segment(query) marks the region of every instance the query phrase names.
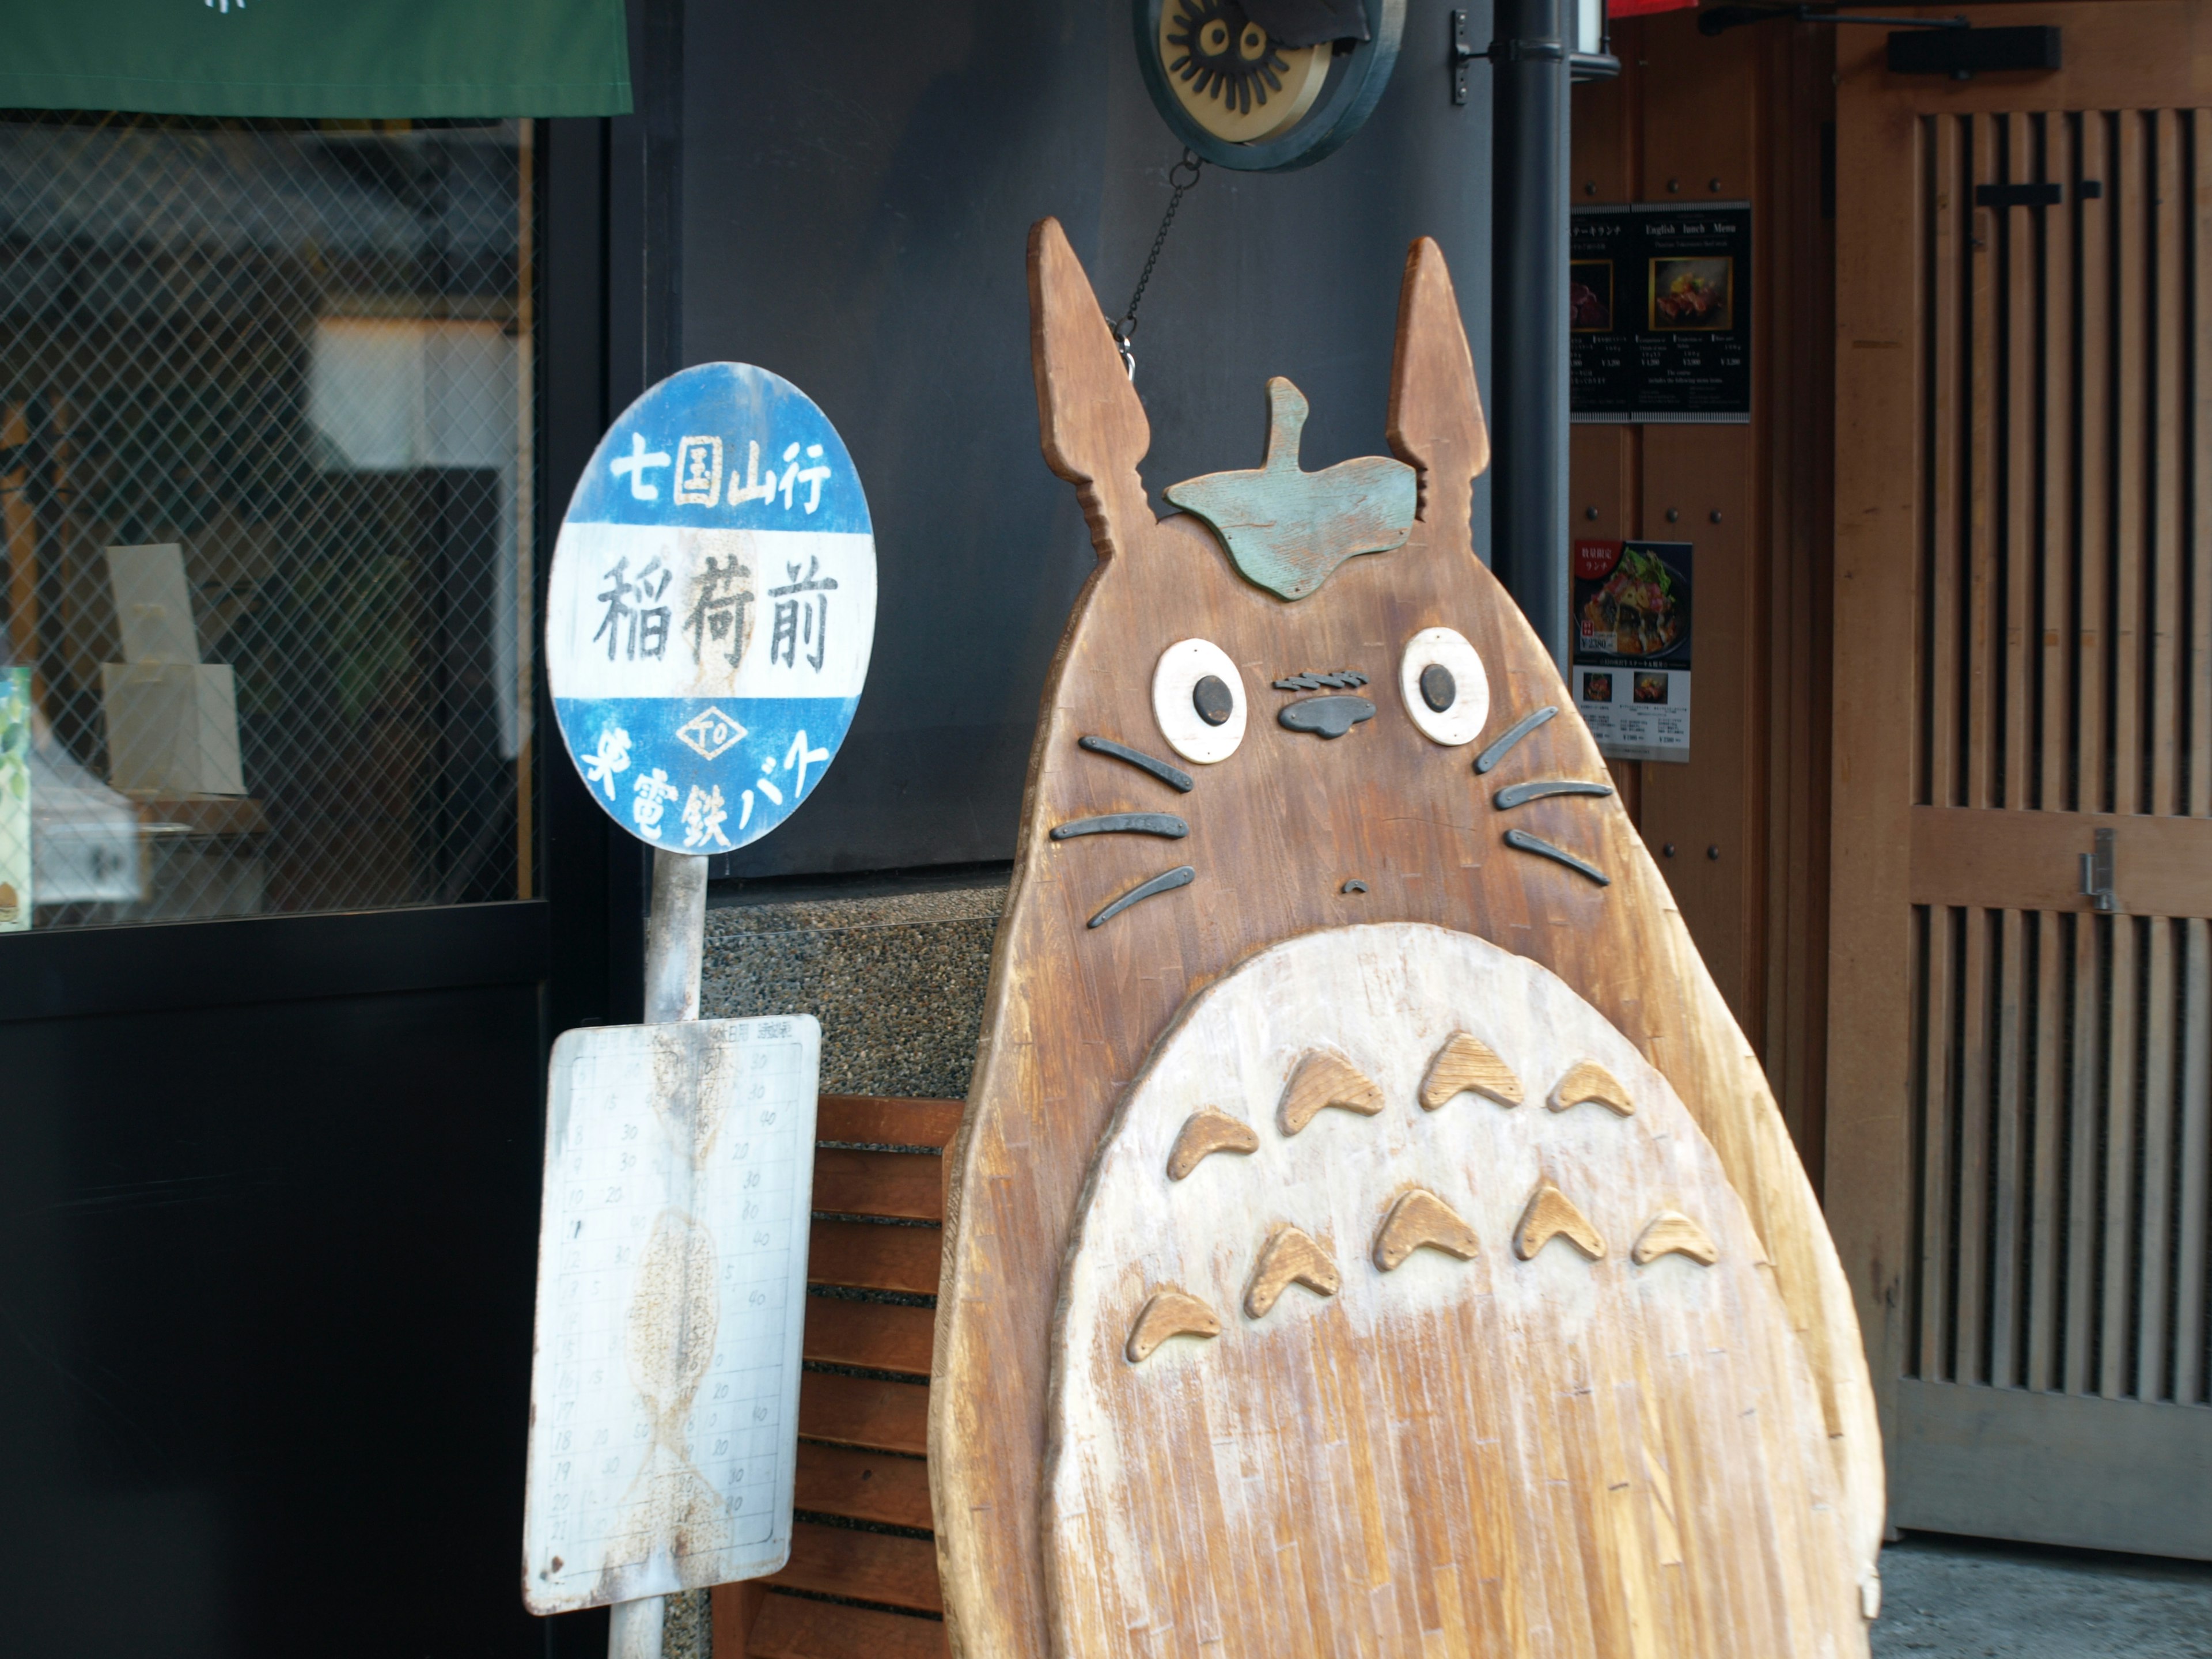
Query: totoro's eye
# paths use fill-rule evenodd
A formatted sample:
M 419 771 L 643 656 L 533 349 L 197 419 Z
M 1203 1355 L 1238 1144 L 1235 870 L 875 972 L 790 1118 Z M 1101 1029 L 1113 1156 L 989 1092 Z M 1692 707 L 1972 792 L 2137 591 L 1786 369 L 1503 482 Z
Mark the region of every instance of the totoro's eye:
M 1445 627 L 1424 629 L 1408 641 L 1402 657 L 1399 678 L 1402 697 L 1410 717 L 1425 735 L 1442 744 L 1455 746 L 1473 741 L 1482 731 L 1489 713 L 1490 690 L 1483 663 L 1472 644 L 1462 634 Z
M 1227 759 L 1237 748 L 1246 730 L 1247 699 L 1238 669 L 1224 651 L 1205 639 L 1188 639 L 1169 647 L 1158 661 L 1152 684 L 1152 702 L 1156 720 L 1167 742 L 1182 757 L 1196 763 L 1211 763 Z

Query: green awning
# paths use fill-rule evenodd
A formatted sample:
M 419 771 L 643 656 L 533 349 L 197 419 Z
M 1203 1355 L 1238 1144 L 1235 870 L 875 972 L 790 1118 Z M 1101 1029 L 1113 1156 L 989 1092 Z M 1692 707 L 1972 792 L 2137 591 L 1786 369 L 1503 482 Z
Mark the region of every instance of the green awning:
M 0 55 L 0 107 L 228 116 L 344 118 L 603 115 L 631 111 L 623 0 L 42 0 L 11 6 Z

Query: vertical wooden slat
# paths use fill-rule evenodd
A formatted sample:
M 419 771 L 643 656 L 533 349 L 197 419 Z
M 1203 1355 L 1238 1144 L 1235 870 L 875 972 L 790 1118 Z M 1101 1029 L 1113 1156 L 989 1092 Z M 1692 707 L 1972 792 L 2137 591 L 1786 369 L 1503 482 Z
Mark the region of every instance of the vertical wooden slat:
M 2002 244 L 2005 259 L 2004 396 L 1996 411 L 2002 430 L 2005 483 L 2002 502 L 2002 553 L 2005 607 L 2001 708 L 2003 726 L 2001 779 L 1992 804 L 2010 808 L 2028 806 L 2033 656 L 2030 636 L 2036 592 L 2035 468 L 2039 452 L 2034 373 L 2041 319 L 2037 304 L 2036 263 L 2040 223 L 2049 211 L 2020 207 L 2007 210 Z M 2008 179 L 2022 182 L 2037 177 L 2036 120 L 2023 114 L 2004 117 Z
M 2119 180 L 2110 174 L 2111 137 L 2106 115 L 2093 111 L 2075 118 L 2081 176 L 2107 181 L 2104 195 L 2086 200 L 2073 193 L 2079 238 L 2075 276 L 2079 289 L 2078 374 L 2076 420 L 2076 666 L 2075 811 L 2111 811 L 2106 774 L 2106 734 L 2110 478 L 2110 245 Z
M 2152 184 L 2147 174 L 2146 117 L 2142 112 L 2125 111 L 2118 116 L 2112 195 L 2116 238 L 2112 310 L 2117 373 L 2110 441 L 2113 455 L 2111 647 L 2112 811 L 2130 814 L 2143 811 L 2142 631 L 2148 522 L 2145 391 L 2150 378 L 2148 240 Z
M 1991 750 L 1989 802 L 1995 808 L 2026 807 L 2033 687 L 2030 633 L 2037 585 L 2034 469 L 2039 449 L 2033 369 L 2040 319 L 2036 302 L 2035 253 L 2040 210 L 2017 206 L 2004 211 L 1997 239 L 1984 258 L 2001 258 L 2001 377 L 1986 445 L 2002 463 L 2002 482 L 1993 531 L 2001 618 L 1992 671 L 1997 729 L 1983 738 Z M 2028 1170 L 2024 1059 L 2027 927 L 2021 912 L 2007 909 L 1995 917 L 1994 1158 L 1990 1185 L 1991 1224 L 1989 1268 L 1989 1382 L 2016 1387 L 2022 1348 L 2025 1183 Z M 2040 177 L 2033 117 L 2008 113 L 1996 118 L 2003 179 L 2018 183 Z
M 2027 1354 L 2022 1386 L 2045 1390 L 2058 1385 L 2054 1366 L 2058 1352 L 2059 1267 L 2063 1173 L 2061 1164 L 2063 1103 L 2059 1063 L 2063 1040 L 2061 981 L 2066 962 L 2061 949 L 2058 917 L 2048 914 L 2036 916 L 2033 950 L 2037 972 L 2031 1089 L 2034 1113 L 2032 1139 L 2033 1182 L 2028 1207 L 2029 1234 Z
M 1959 469 L 1961 465 L 1960 429 L 1965 389 L 1960 371 L 1962 225 L 1971 222 L 1970 194 L 1963 172 L 1960 121 L 1940 116 L 1932 121 L 1933 179 L 1929 312 L 1930 392 L 1926 479 L 1923 492 L 1928 541 L 1927 612 L 1922 671 L 1927 762 L 1927 801 L 1933 805 L 1961 805 L 1958 787 L 1960 565 Z
M 1958 1060 L 1956 1218 L 1953 1234 L 1956 1263 L 1954 1381 L 1986 1382 L 1984 1353 L 1988 1329 L 1989 1267 L 1987 1244 L 1990 1171 L 1990 1105 L 1995 964 L 1990 946 L 1995 912 L 1973 908 L 1964 911 L 1964 962 L 1960 983 L 1961 1024 Z
M 2104 182 L 2104 194 L 2090 199 L 2073 192 L 2078 231 L 2075 273 L 2079 291 L 2076 526 L 2075 807 L 2090 812 L 2110 810 L 2106 753 L 2110 612 L 2111 473 L 2112 246 L 2119 194 L 2127 182 L 2114 172 L 2111 124 L 2105 113 L 2092 111 L 2077 117 L 2080 175 Z M 2109 930 L 2086 915 L 2075 921 L 2075 1062 L 2069 1104 L 2070 1134 L 2066 1379 L 2068 1391 L 2086 1392 L 2097 1387 L 2096 1334 L 2101 1328 L 2100 1215 L 2106 1099 L 2102 1066 L 2105 981 L 2100 941 Z
M 2180 532 L 2184 500 L 2181 383 L 2186 363 L 2187 315 L 2182 283 L 2182 216 L 2185 204 L 2179 116 L 2172 110 L 2154 111 L 2145 122 L 2147 172 L 2143 180 L 2148 235 L 2148 328 L 2140 374 L 2150 410 L 2150 475 L 2142 585 L 2147 605 L 2141 634 L 2148 725 L 2145 736 L 2146 811 L 2171 815 L 2179 805 L 2179 674 L 2175 647 L 2182 635 Z M 2164 1399 L 2171 1389 L 2166 1362 L 2174 1132 L 2173 925 L 2163 917 L 2142 923 L 2149 934 L 2143 997 L 2146 1041 L 2143 1079 L 2139 1306 L 2136 1389 L 2142 1399 Z
M 1916 1012 L 1929 999 L 1911 994 L 1914 937 L 1927 923 L 1910 901 L 1911 805 L 1929 793 L 1925 584 L 1929 551 L 1930 271 L 1935 260 L 1937 120 L 1905 112 L 1838 119 L 1834 336 L 1833 705 L 1850 713 L 1835 721 L 1827 902 L 1830 983 L 1840 989 L 1828 1000 L 1826 1196 L 1838 1256 L 1850 1279 L 1885 1433 L 1893 1430 L 1897 1378 L 1931 1363 L 1918 1347 L 1920 1124 L 1899 1103 L 1920 1106 L 1923 1044 L 1915 1047 Z
M 1921 1003 L 1925 1034 L 1920 1081 L 1922 1101 L 1922 1208 L 1917 1267 L 1920 1284 L 1919 1376 L 1929 1381 L 1948 1380 L 1953 1375 L 1949 1343 L 1952 1328 L 1951 1261 L 1953 1158 L 1952 1155 L 1954 1051 L 1954 911 L 1945 906 L 1930 906 L 1926 912 L 1925 981 Z
M 2101 1301 L 2098 1391 L 2108 1397 L 2124 1397 L 2132 1388 L 2134 1352 L 2129 1340 L 2134 1311 L 2135 1273 L 2136 1166 L 2138 1107 L 2137 919 L 2124 915 L 2100 920 L 2100 927 L 2108 935 L 2109 1018 L 2103 1047 L 2105 1118 L 2102 1231 L 2099 1276 Z
M 2075 668 L 2073 490 L 2074 300 L 2072 224 L 2067 213 L 2045 210 L 2037 216 L 2039 258 L 2039 457 L 2035 503 L 2040 528 L 2038 754 L 2033 804 L 2045 811 L 2063 810 L 2071 805 L 2069 757 Z M 2062 1238 L 2065 1179 L 2063 1160 L 2066 1100 L 2063 1082 L 2064 980 L 2070 965 L 2057 915 L 2038 917 L 2034 1064 L 2030 1082 L 2034 1108 L 2026 1386 L 2047 1389 L 2059 1385 Z M 2074 121 L 2061 114 L 2040 118 L 2044 179 L 2064 182 L 2069 201 L 2075 197 Z
M 2170 814 L 2180 810 L 2179 700 L 2184 667 L 2177 650 L 2185 630 L 2182 608 L 2182 525 L 2188 483 L 2182 459 L 2185 437 L 2183 393 L 2188 364 L 2189 309 L 2183 278 L 2185 190 L 2179 117 L 2168 109 L 2150 117 L 2151 175 L 2147 179 L 2153 245 L 2148 334 L 2140 372 L 2150 401 L 2150 506 L 2145 550 L 2148 610 L 2143 626 L 2144 664 L 2148 674 L 2148 812 Z
M 2008 210 L 1973 206 L 1975 187 L 1997 181 L 1998 144 L 2003 118 L 1972 118 L 1966 179 L 1960 185 L 1967 234 L 1965 249 L 1966 380 L 1963 428 L 1959 437 L 1964 468 L 1961 500 L 1966 508 L 1963 592 L 1968 611 L 1963 640 L 1966 726 L 1959 739 L 1964 750 L 1964 805 L 1985 808 L 1996 805 L 1995 776 L 1998 758 L 1993 738 L 2002 716 L 1997 704 L 2002 689 L 1997 669 L 1999 527 L 1996 524 L 1999 401 L 1996 377 L 2000 347 L 1996 275 L 1999 244 Z
M 2093 915 L 2080 912 L 2066 918 L 2071 956 L 2071 1072 L 2068 1093 L 2067 1249 L 2063 1388 L 2067 1392 L 2088 1393 L 2094 1383 L 2093 1352 L 2097 1319 L 2097 1200 L 2101 1115 L 2099 1094 L 2100 1048 L 2098 1041 L 2101 995 L 2097 945 L 2099 926 Z
M 2190 331 L 2186 340 L 2188 444 L 2185 463 L 2189 471 L 2190 515 L 2184 560 L 2191 596 L 2185 654 L 2185 781 L 2179 811 L 2195 816 L 2212 815 L 2212 111 L 2191 111 L 2186 129 L 2189 163 L 2185 181 L 2184 231 L 2188 268 Z
M 2172 1281 L 2170 1250 L 2172 1245 L 2171 1197 L 2173 1177 L 2174 1090 L 2178 1039 L 2172 1025 L 2174 922 L 2164 916 L 2136 922 L 2148 935 L 2143 1000 L 2146 1038 L 2143 1060 L 2142 1174 L 2136 1393 L 2145 1400 L 2168 1398 L 2170 1389 L 2166 1356 L 2168 1325 L 2166 1297 Z
M 2181 810 L 2195 817 L 2212 813 L 2212 206 L 2203 197 L 2212 180 L 2212 112 L 2191 112 L 2185 126 L 2190 160 L 2185 226 L 2191 305 L 2188 354 L 2191 520 L 2187 556 L 2190 600 L 2185 657 L 2186 779 Z M 2203 1403 L 2208 1395 L 2204 1358 L 2208 1293 L 2206 1267 L 2212 1156 L 2212 939 L 2206 921 L 2191 918 L 2183 925 L 2179 1153 L 2181 1173 L 2177 1198 L 2175 1300 L 2175 1399 L 2185 1403 Z
M 2108 198 L 2112 198 L 2115 237 L 2112 293 L 2113 350 L 2119 370 L 2110 415 L 2113 462 L 2109 681 L 2112 688 L 2110 771 L 2112 811 L 2129 814 L 2143 810 L 2142 624 L 2147 520 L 2144 389 L 2147 377 L 2149 227 L 2152 191 L 2147 167 L 2147 118 L 2142 111 L 2118 114 Z M 2134 1350 L 2129 1340 L 2136 1311 L 2136 1151 L 2140 1129 L 2138 922 L 2121 916 L 2111 923 L 2111 999 L 2106 1054 L 2107 1088 L 2100 1389 L 2109 1397 L 2124 1396 L 2134 1386 Z
M 2190 919 L 2183 924 L 2182 968 L 2185 996 L 2180 1069 L 2181 1122 L 2179 1141 L 2181 1165 L 2176 1232 L 2174 1399 L 2185 1404 L 2206 1403 L 2208 1392 L 2204 1360 L 2207 1285 L 2205 1274 L 2208 1243 L 2208 1162 L 2212 1162 L 2212 996 L 2207 996 L 2212 974 L 2212 931 L 2203 919 Z
M 2073 605 L 2074 534 L 2075 288 L 2073 222 L 2066 212 L 2046 210 L 2039 216 L 2041 255 L 2041 452 L 2038 500 L 2042 531 L 2042 612 L 2039 787 L 2033 804 L 2046 811 L 2066 811 L 2075 805 L 2068 769 L 2076 653 Z M 2044 118 L 2045 177 L 2065 182 L 2069 201 L 2075 199 L 2074 118 L 2059 113 Z
M 2020 1386 L 2019 1358 L 2022 1345 L 2023 1195 L 2026 1175 L 2027 1108 L 2023 1091 L 2024 963 L 2027 950 L 2023 912 L 2008 908 L 1990 915 L 1996 934 L 1994 967 L 1996 1015 L 1990 1039 L 1993 1048 L 1995 1133 L 1995 1162 L 1990 1183 L 1991 1214 L 1989 1279 L 1990 1363 L 1985 1380 L 1997 1386 Z

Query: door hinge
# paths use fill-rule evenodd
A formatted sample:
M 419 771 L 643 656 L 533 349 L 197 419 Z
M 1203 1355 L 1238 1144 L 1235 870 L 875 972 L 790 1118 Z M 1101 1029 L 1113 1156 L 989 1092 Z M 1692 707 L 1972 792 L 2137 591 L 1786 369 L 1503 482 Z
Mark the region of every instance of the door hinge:
M 2115 913 L 2119 909 L 2116 890 L 2116 830 L 2098 828 L 2094 833 L 2094 851 L 2081 854 L 2081 891 L 2093 900 L 2093 908 L 2100 913 Z

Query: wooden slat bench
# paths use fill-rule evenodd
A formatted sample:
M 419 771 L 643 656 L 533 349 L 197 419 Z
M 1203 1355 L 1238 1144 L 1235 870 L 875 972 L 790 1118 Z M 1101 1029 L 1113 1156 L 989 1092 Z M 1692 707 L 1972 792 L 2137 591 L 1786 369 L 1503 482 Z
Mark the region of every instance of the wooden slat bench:
M 810 1297 L 803 1350 L 811 1368 L 801 1379 L 795 1510 L 797 1520 L 788 1565 L 769 1580 L 717 1589 L 712 1600 L 714 1659 L 945 1659 L 925 1452 L 933 1308 L 900 1301 Z M 960 1102 L 827 1096 L 819 1100 L 809 1276 L 814 1287 L 935 1297 L 945 1208 L 943 1152 L 960 1122 Z

